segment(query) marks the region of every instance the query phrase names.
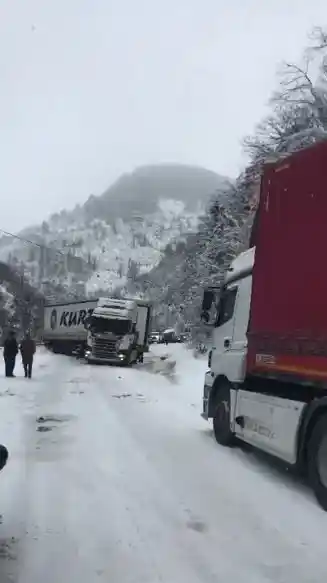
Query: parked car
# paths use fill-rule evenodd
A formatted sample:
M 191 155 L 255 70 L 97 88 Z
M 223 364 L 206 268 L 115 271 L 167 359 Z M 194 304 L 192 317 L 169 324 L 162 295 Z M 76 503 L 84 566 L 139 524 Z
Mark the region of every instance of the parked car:
M 170 343 L 176 343 L 181 342 L 181 340 L 179 336 L 176 333 L 174 329 L 168 329 L 164 331 L 162 335 L 162 342 L 167 344 Z
M 149 343 L 159 343 L 160 341 L 160 334 L 155 332 L 156 333 L 152 333 L 149 337 Z

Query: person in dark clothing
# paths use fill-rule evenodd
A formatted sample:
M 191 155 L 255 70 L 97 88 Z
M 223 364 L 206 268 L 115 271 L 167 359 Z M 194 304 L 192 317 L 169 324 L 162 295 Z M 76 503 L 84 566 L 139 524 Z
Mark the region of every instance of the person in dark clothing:
M 14 377 L 13 373 L 15 366 L 16 356 L 18 352 L 18 346 L 14 331 L 11 331 L 8 336 L 4 343 L 4 349 L 5 371 L 6 377 Z
M 30 336 L 27 332 L 24 338 L 21 343 L 20 348 L 25 375 L 25 378 L 31 378 L 32 372 L 33 360 L 36 348 L 34 340 Z
M 34 355 L 36 350 L 35 341 L 31 338 L 29 333 L 27 333 L 21 343 L 20 348 L 25 375 L 25 378 L 31 378 L 32 374 L 32 370 Z

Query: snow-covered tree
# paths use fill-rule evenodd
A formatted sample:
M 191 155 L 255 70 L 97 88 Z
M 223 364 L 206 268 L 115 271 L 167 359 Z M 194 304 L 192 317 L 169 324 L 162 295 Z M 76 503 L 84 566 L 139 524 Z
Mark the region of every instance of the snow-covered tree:
M 206 286 L 219 286 L 227 266 L 236 254 L 249 245 L 254 213 L 258 202 L 260 181 L 263 165 L 267 161 L 327 138 L 327 32 L 316 28 L 310 36 L 310 46 L 305 50 L 300 64 L 286 63 L 281 70 L 279 89 L 273 95 L 270 102 L 271 111 L 258 125 L 253 135 L 244 140 L 245 149 L 249 157 L 248 165 L 235 182 L 214 195 L 211 203 L 199 223 L 198 233 L 187 236 L 184 248 L 168 246 L 163 261 L 145 278 L 141 278 L 140 283 L 145 291 L 155 302 L 158 321 L 165 320 L 168 324 L 167 305 L 169 309 L 169 321 L 173 313 L 176 321 L 192 322 L 194 330 L 198 333 L 202 330 L 199 318 L 201 301 L 203 290 Z

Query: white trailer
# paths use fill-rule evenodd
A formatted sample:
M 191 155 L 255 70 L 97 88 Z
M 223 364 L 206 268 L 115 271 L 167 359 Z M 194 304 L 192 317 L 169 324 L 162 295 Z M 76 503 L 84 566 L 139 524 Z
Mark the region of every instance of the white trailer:
M 86 322 L 93 312 L 97 305 L 98 300 L 86 300 L 88 301 L 70 302 L 59 304 L 50 304 L 45 306 L 44 312 L 43 341 L 47 347 L 58 353 L 72 354 L 74 350 L 79 349 L 84 346 L 86 346 L 87 336 Z
M 43 339 L 45 344 L 55 352 L 69 354 L 76 352 L 86 357 L 87 361 L 91 363 L 116 363 L 128 365 L 143 360 L 143 355 L 148 349 L 151 315 L 151 304 L 145 300 L 132 299 L 98 298 L 100 299 L 81 302 L 73 302 L 65 304 L 49 305 L 45 307 L 44 318 L 44 330 Z

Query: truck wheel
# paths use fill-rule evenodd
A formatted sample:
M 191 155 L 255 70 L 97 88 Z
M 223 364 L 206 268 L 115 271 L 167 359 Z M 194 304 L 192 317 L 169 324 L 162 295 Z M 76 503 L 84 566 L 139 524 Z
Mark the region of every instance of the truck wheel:
M 0 448 L 0 471 L 4 468 L 8 460 L 9 454 L 7 448 L 3 445 L 1 443 Z
M 218 443 L 224 446 L 228 446 L 232 445 L 233 439 L 233 434 L 230 428 L 230 389 L 227 383 L 226 383 L 219 386 L 215 397 L 213 417 L 213 426 L 215 437 Z
M 313 430 L 309 441 L 307 453 L 308 455 L 308 471 L 309 481 L 312 488 L 319 503 L 326 512 L 327 510 L 327 414 L 324 414 L 318 421 Z

